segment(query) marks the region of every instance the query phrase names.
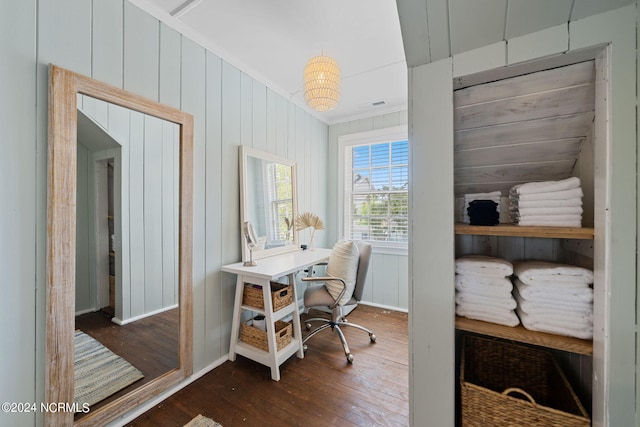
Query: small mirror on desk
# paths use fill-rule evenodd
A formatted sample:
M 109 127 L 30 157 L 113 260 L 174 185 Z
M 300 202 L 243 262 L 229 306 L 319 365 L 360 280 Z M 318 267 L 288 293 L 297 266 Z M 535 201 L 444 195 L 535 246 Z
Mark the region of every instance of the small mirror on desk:
M 241 221 L 242 261 L 246 263 L 283 253 L 292 252 L 298 250 L 298 234 L 293 225 L 297 212 L 296 169 L 295 162 L 282 157 L 246 146 L 240 146 L 239 159 L 240 163 Z M 253 233 L 253 239 L 249 239 L 249 226 Z

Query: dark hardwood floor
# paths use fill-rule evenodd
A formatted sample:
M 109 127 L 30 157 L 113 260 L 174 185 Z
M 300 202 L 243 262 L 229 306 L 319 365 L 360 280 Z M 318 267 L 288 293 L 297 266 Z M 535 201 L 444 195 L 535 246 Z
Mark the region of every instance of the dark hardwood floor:
M 365 332 L 352 328 L 343 329 L 355 358 L 353 364 L 347 363 L 337 334 L 329 329 L 311 338 L 304 360 L 293 356 L 281 366 L 281 381 L 271 381 L 269 368 L 238 355 L 235 362 L 228 361 L 167 399 L 129 424 L 131 426 L 182 426 L 200 413 L 228 427 L 306 426 L 409 426 L 408 389 L 408 315 L 404 313 L 361 305 L 348 316 L 349 321 L 371 328 L 377 336 L 377 342 L 373 345 Z
M 93 405 L 91 409 L 96 409 L 117 398 L 173 369 L 178 366 L 178 357 L 179 309 L 175 308 L 122 326 L 116 324 L 111 321 L 112 316 L 101 311 L 76 316 L 75 327 L 90 335 L 114 353 L 122 357 L 143 373 L 144 377 L 106 399 Z M 76 420 L 86 415 L 79 412 L 76 416 Z

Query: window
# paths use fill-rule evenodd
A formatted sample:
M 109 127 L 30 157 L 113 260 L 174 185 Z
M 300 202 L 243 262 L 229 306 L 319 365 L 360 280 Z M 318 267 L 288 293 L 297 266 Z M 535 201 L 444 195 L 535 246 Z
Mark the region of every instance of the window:
M 287 165 L 276 163 L 269 163 L 267 169 L 267 181 L 269 184 L 268 202 L 270 207 L 270 221 L 273 223 L 270 229 L 274 235 L 270 236 L 271 239 L 276 241 L 281 240 L 289 240 L 291 232 L 282 218 L 293 218 L 293 208 L 291 167 Z
M 343 222 L 344 237 L 353 240 L 368 240 L 376 246 L 407 248 L 408 238 L 408 172 L 409 154 L 406 127 L 350 135 L 346 135 L 340 138 L 341 154 L 341 162 L 343 166 L 342 183 L 344 190 L 342 203 L 344 215 Z

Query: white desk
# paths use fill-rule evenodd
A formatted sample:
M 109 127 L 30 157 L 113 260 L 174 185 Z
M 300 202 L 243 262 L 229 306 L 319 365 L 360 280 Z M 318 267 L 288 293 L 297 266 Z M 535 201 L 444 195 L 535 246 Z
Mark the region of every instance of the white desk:
M 298 358 L 304 358 L 297 293 L 295 282 L 295 273 L 318 263 L 328 261 L 331 249 L 313 249 L 315 250 L 297 251 L 258 260 L 258 265 L 253 267 L 245 267 L 242 262 L 226 265 L 221 268 L 223 271 L 237 275 L 236 290 L 229 356 L 229 360 L 234 361 L 237 354 L 247 357 L 271 368 L 271 378 L 278 382 L 280 378 L 279 366 L 292 355 L 297 353 Z M 239 340 L 239 332 L 241 320 L 241 315 L 243 310 L 264 314 L 266 322 L 269 352 L 267 352 Z M 288 276 L 288 283 L 293 284 L 293 302 L 274 313 L 270 291 L 270 282 Z M 276 352 L 275 322 L 290 314 L 293 318 L 293 335 L 291 343 L 280 350 Z M 244 283 L 261 284 L 263 291 L 264 309 L 242 305 Z

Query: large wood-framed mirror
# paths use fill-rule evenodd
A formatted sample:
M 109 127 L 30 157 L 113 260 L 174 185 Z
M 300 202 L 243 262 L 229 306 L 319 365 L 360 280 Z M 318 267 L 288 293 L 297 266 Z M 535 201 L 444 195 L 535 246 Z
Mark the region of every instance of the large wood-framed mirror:
M 241 145 L 239 149 L 241 196 L 241 219 L 242 257 L 244 262 L 252 258 L 256 260 L 280 254 L 299 250 L 298 245 L 298 232 L 293 225 L 295 219 L 297 215 L 297 171 L 296 162 L 261 150 Z M 244 226 L 246 222 L 251 224 L 257 240 L 251 249 L 248 245 Z
M 48 152 L 47 241 L 45 377 L 45 401 L 67 403 L 72 409 L 45 412 L 45 424 L 50 426 L 87 425 L 103 425 L 127 412 L 190 375 L 193 369 L 192 340 L 192 210 L 193 119 L 191 115 L 51 64 L 49 70 L 49 141 Z M 157 175 L 149 175 L 149 180 L 170 189 L 171 197 L 162 192 L 158 199 L 142 194 L 146 206 L 157 206 L 167 212 L 164 223 L 145 223 L 131 219 L 130 229 L 165 229 L 164 237 L 153 239 L 151 231 L 141 237 L 150 239 L 146 255 L 156 257 L 160 264 L 171 266 L 161 280 L 168 283 L 160 296 L 148 290 L 141 291 L 165 299 L 165 303 L 145 301 L 141 304 L 154 308 L 141 314 L 135 311 L 132 296 L 128 301 L 125 295 L 140 279 L 132 275 L 137 260 L 117 254 L 117 263 L 91 261 L 92 280 L 99 276 L 99 271 L 117 266 L 118 274 L 125 276 L 123 270 L 130 272 L 130 277 L 118 277 L 117 286 L 112 282 L 115 321 L 119 326 L 160 313 L 174 313 L 168 322 L 175 325 L 176 346 L 174 360 L 166 370 L 127 388 L 99 405 L 88 407 L 88 411 L 81 405 L 74 406 L 74 367 L 78 345 L 76 330 L 78 312 L 76 278 L 78 269 L 76 237 L 83 221 L 77 214 L 79 207 L 78 157 L 81 152 L 78 137 L 92 127 L 100 130 L 101 126 L 77 110 L 79 102 L 94 103 L 114 108 L 131 118 L 131 127 L 140 122 L 148 133 L 158 128 L 157 150 L 171 159 L 165 166 L 155 167 Z M 117 218 L 120 198 L 125 199 L 118 190 L 123 178 L 115 178 L 115 190 L 104 191 L 110 195 L 102 197 L 97 185 L 103 175 L 108 182 L 114 181 L 107 172 L 115 167 L 116 176 L 126 157 L 127 169 L 131 174 L 152 173 L 147 156 L 118 155 L 118 143 L 109 132 L 103 132 L 106 136 L 93 138 L 95 167 L 91 185 L 94 189 L 92 198 L 99 207 L 102 200 L 112 210 L 114 191 Z M 109 259 L 119 249 L 124 252 L 138 243 L 133 235 L 125 246 L 121 234 L 123 219 L 116 219 L 113 225 L 113 212 L 104 215 L 104 224 L 110 228 L 97 237 L 92 237 L 88 253 L 102 245 L 110 248 L 103 259 Z M 88 305 L 99 308 L 107 297 L 100 297 L 101 291 L 88 291 Z M 159 240 L 170 240 L 169 249 L 160 255 L 153 251 Z M 133 212 L 139 197 L 129 191 L 127 212 Z M 155 147 L 145 142 L 144 148 L 154 153 Z M 115 165 L 108 154 L 110 150 L 114 152 Z M 128 338 L 132 346 L 137 339 Z M 149 275 L 158 273 L 147 269 Z M 115 121 L 115 112 L 110 118 Z

